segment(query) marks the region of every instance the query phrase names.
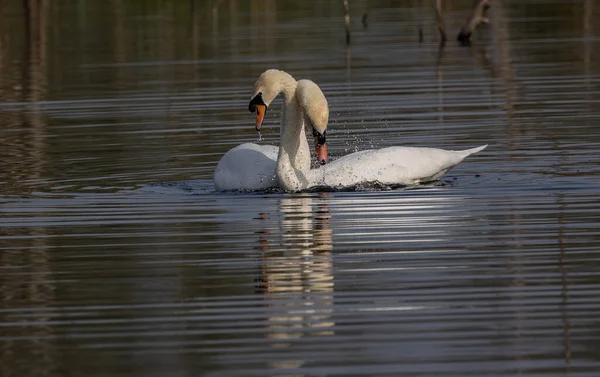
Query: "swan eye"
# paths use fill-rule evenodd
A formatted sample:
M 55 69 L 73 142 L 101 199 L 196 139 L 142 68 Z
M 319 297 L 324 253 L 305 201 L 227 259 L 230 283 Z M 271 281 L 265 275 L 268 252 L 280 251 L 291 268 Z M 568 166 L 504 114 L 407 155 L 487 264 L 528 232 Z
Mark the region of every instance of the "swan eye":
M 249 106 L 249 111 L 253 113 L 256 111 L 256 105 L 262 105 L 266 107 L 262 98 L 262 92 L 260 92 L 250 101 Z
M 319 145 L 324 145 L 326 142 L 326 131 L 325 131 L 322 133 L 318 132 L 313 126 L 312 132 L 313 136 Z

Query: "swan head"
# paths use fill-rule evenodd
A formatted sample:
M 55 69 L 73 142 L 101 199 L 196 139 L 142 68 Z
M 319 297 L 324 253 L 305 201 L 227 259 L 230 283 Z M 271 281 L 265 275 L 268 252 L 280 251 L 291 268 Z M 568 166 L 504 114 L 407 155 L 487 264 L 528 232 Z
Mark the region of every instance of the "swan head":
M 262 125 L 267 109 L 270 104 L 279 94 L 288 90 L 293 91 L 296 86 L 296 80 L 290 75 L 283 71 L 275 69 L 270 69 L 264 72 L 263 72 L 254 85 L 250 103 L 249 104 L 249 111 L 255 113 L 256 113 L 256 130 L 259 131 Z
M 328 123 L 329 110 L 328 109 L 328 103 L 323 93 L 317 84 L 310 80 L 299 80 L 296 90 L 296 95 L 299 103 L 304 112 L 305 124 L 310 125 L 314 139 L 317 158 L 318 163 L 322 165 L 328 161 L 326 138 L 326 131 Z
M 268 106 L 264 101 L 263 97 L 262 92 L 258 92 L 251 100 L 249 104 L 249 111 L 256 114 L 256 125 L 255 127 L 256 131 L 260 131 Z

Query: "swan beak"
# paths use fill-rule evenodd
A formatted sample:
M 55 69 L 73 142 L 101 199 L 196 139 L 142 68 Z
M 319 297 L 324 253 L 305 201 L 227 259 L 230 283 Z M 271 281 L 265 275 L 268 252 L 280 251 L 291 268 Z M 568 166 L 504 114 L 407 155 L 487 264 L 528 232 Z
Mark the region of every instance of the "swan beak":
M 328 160 L 327 147 L 326 143 L 320 143 L 319 141 L 319 137 L 317 136 L 316 135 L 314 139 L 315 143 L 315 147 L 317 158 L 318 164 L 322 165 L 326 164 Z
M 255 105 L 256 115 L 256 131 L 260 131 L 266 112 L 267 107 L 265 105 L 257 104 Z

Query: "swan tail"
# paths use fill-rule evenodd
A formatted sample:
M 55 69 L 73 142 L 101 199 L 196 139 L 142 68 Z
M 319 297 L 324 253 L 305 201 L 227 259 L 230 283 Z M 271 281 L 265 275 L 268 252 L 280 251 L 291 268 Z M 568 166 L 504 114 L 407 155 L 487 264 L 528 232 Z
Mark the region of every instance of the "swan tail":
M 485 149 L 488 145 L 488 144 L 481 146 L 465 150 L 459 151 L 458 152 L 465 157 L 479 152 Z

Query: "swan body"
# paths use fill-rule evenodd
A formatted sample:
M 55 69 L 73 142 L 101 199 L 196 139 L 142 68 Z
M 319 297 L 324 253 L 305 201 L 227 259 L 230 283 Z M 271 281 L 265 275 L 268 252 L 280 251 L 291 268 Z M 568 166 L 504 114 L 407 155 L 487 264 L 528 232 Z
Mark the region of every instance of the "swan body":
M 244 143 L 233 148 L 226 153 L 218 163 L 214 176 L 215 187 L 218 191 L 233 190 L 263 190 L 277 186 L 275 171 L 276 167 L 276 163 L 279 147 L 271 145 L 260 145 L 253 143 Z
M 286 72 L 272 69 L 264 72 L 254 85 L 254 92 L 252 98 L 260 98 L 265 107 L 260 116 L 257 111 L 257 131 L 261 126 L 267 106 L 278 94 L 282 93 L 284 98 L 284 108 L 282 114 L 280 130 L 295 130 L 285 134 L 281 133 L 281 138 L 285 141 L 288 153 L 291 157 L 292 168 L 301 171 L 309 170 L 311 163 L 310 151 L 304 129 L 305 117 L 309 122 L 311 117 L 315 119 L 312 123 L 327 124 L 328 116 L 327 102 L 311 100 L 315 97 L 324 97 L 316 84 L 309 80 L 296 80 Z M 229 150 L 218 162 L 213 178 L 216 191 L 239 190 L 263 190 L 278 186 L 276 178 L 276 164 L 279 147 L 270 145 L 260 145 L 253 143 L 244 143 Z M 314 91 L 319 91 L 315 96 Z
M 284 161 L 278 161 L 277 170 L 277 177 L 280 187 L 289 191 L 299 191 L 316 187 L 325 187 L 339 189 L 351 187 L 361 184 L 376 183 L 387 185 L 413 185 L 435 181 L 470 155 L 485 149 L 487 145 L 460 151 L 456 151 L 422 147 L 406 147 L 396 146 L 373 150 L 365 150 L 347 155 L 318 168 L 307 171 L 297 171 Z

